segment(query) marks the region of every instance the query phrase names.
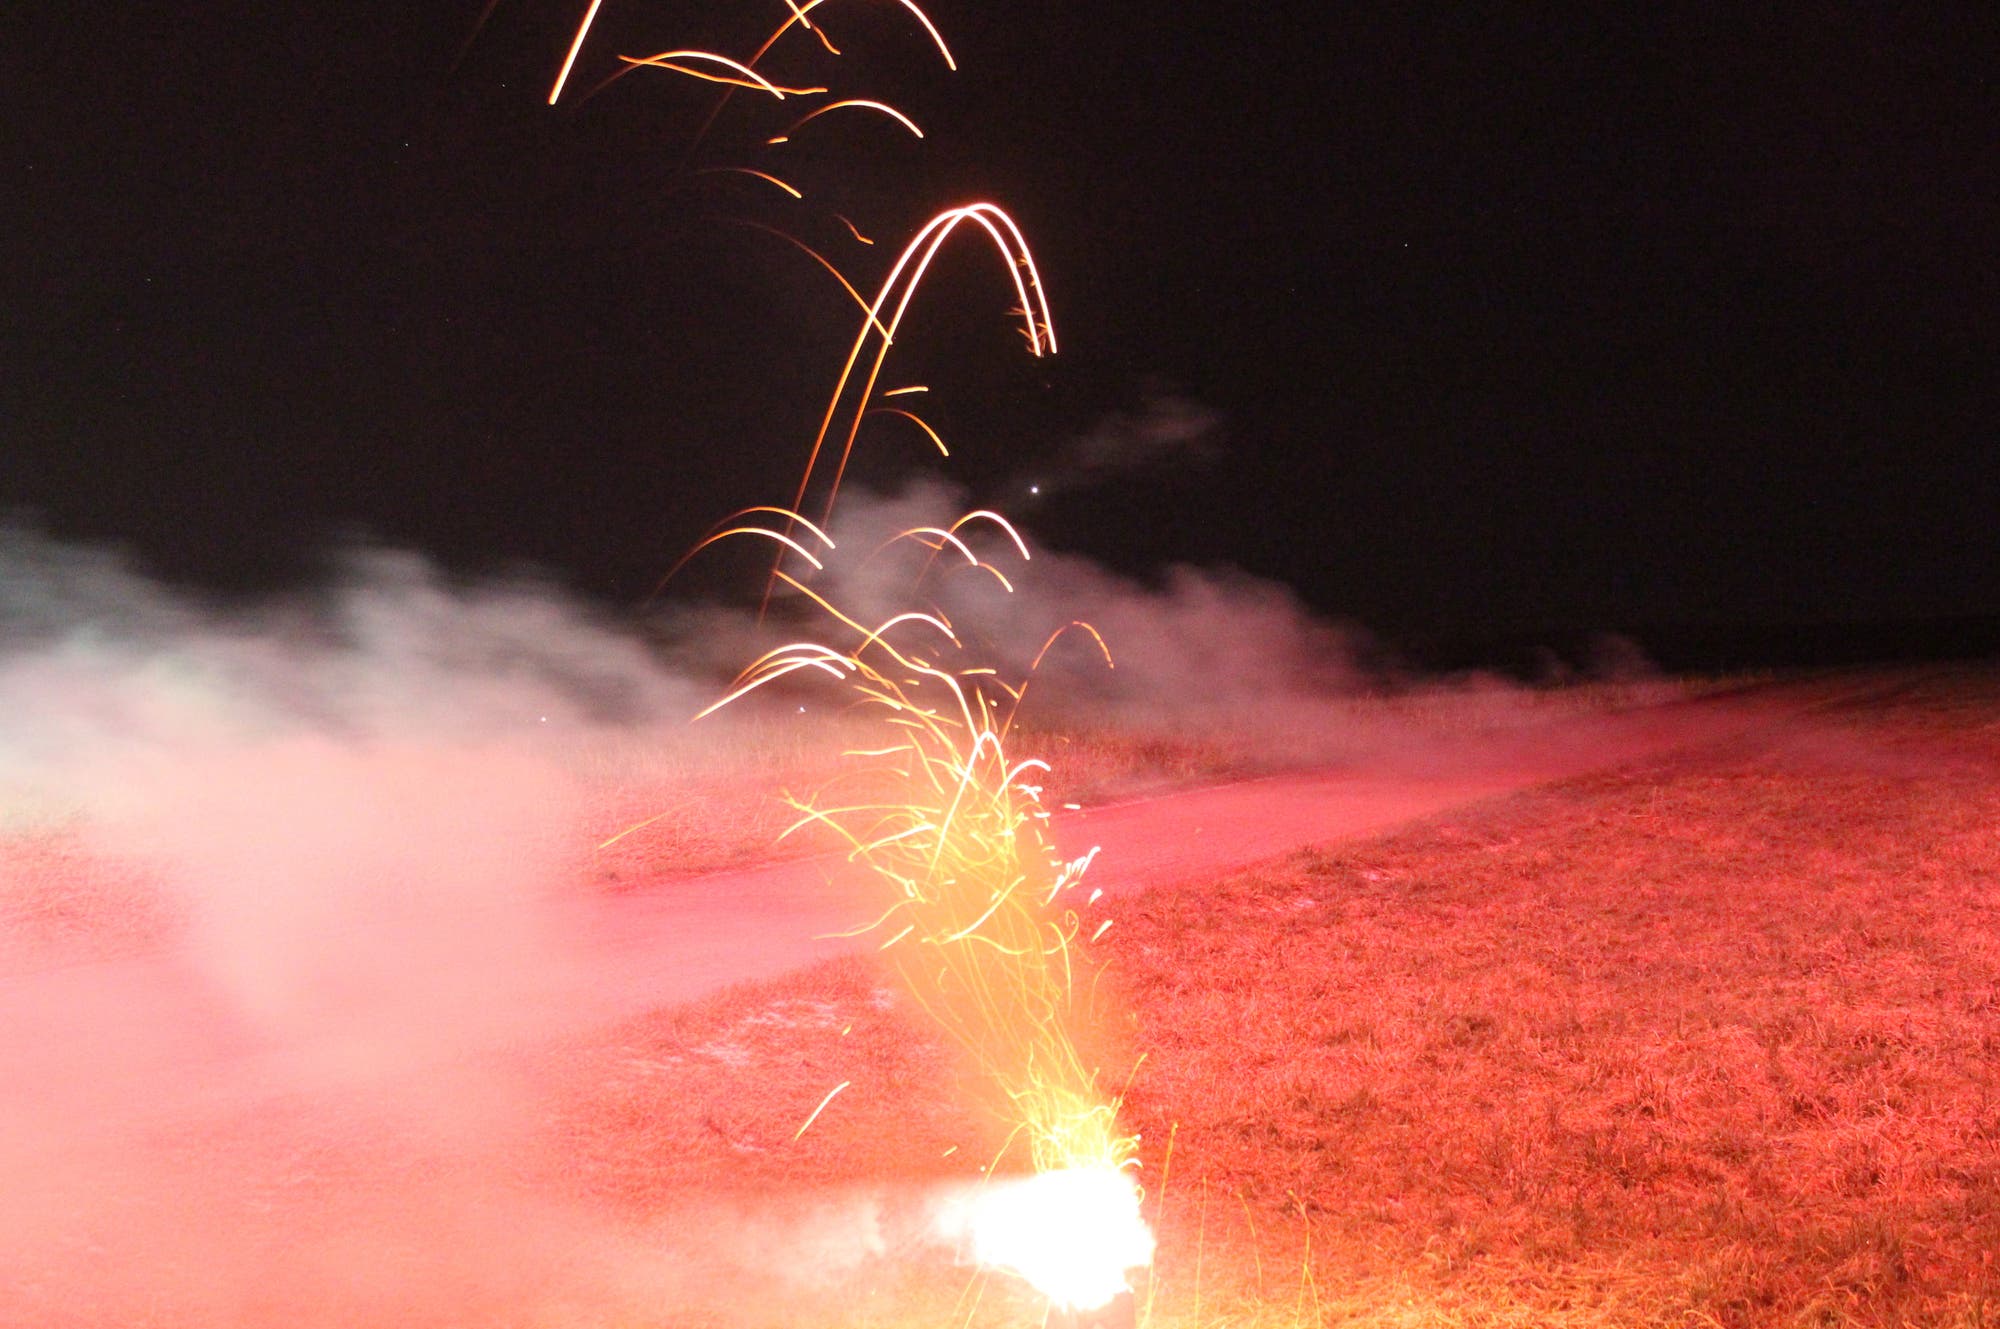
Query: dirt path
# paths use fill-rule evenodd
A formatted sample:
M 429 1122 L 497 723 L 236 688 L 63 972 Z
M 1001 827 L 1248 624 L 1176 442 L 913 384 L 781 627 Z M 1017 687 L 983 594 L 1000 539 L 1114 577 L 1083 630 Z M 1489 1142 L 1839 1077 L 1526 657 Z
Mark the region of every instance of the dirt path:
M 1744 735 L 1828 705 L 1908 684 L 1901 676 L 1877 675 L 1767 685 L 1622 713 L 1560 720 L 1525 731 L 1384 754 L 1364 768 L 1307 771 L 1180 791 L 1057 815 L 1052 825 L 1058 849 L 1068 859 L 1099 849 L 1087 880 L 1112 896 L 1216 876 L 1315 844 L 1378 833 L 1482 799 Z M 693 998 L 731 983 L 764 979 L 874 943 L 834 936 L 881 909 L 867 882 L 854 882 L 835 861 L 813 858 L 662 882 L 648 891 L 591 903 L 579 921 L 602 965 L 585 1006 L 606 1017 Z
M 819 858 L 661 881 L 642 892 L 540 903 L 530 920 L 512 912 L 372 923 L 351 940 L 371 964 L 403 963 L 420 994 L 392 1012 L 347 1011 L 325 1024 L 247 1019 L 196 955 L 168 951 L 0 977 L 0 1040 L 19 1083 L 70 1086 L 79 1096 L 36 1105 L 65 1118 L 175 1118 L 257 1102 L 306 1080 L 420 1076 L 424 1066 L 525 1049 L 743 982 L 766 979 L 876 942 L 836 936 L 881 910 L 871 886 L 835 859 Z M 1770 686 L 1619 714 L 1564 719 L 1527 731 L 1381 755 L 1364 767 L 1272 776 L 1065 813 L 1053 822 L 1057 847 L 1068 858 L 1099 849 L 1088 880 L 1112 896 L 1224 874 L 1311 844 L 1373 834 L 1482 799 L 1586 772 L 1730 739 L 1899 682 L 1879 674 Z M 502 945 L 488 945 L 483 934 L 510 930 Z M 439 935 L 465 940 L 440 949 Z

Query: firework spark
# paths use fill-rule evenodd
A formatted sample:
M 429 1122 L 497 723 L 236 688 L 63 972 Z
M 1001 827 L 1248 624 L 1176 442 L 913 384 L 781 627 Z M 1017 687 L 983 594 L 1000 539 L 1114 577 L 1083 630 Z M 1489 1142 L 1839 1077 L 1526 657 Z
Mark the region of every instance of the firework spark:
M 792 27 L 797 26 L 814 33 L 828 52 L 835 55 L 840 54 L 828 38 L 810 20 L 808 15 L 827 0 L 809 0 L 802 5 L 793 0 L 785 0 L 791 14 L 766 40 L 744 66 L 753 68 Z M 603 4 L 603 0 L 592 0 L 571 42 L 547 101 L 552 107 L 558 101 Z M 898 0 L 917 20 L 938 50 L 948 68 L 955 71 L 957 64 L 941 34 L 929 17 L 913 0 Z
M 820 515 L 822 521 L 830 519 L 861 426 L 896 334 L 924 276 L 939 251 L 961 225 L 970 222 L 986 232 L 1005 263 L 1016 293 L 1025 338 L 1036 357 L 1056 352 L 1053 321 L 1037 265 L 1016 222 L 1002 209 L 991 202 L 976 202 L 945 210 L 932 218 L 910 240 L 885 279 L 853 343 L 815 437 L 792 507 L 802 511 L 842 404 L 847 398 L 872 337 L 879 333 L 878 347 L 865 375 Z M 884 321 L 883 312 L 894 300 L 894 312 Z
M 620 60 L 629 67 L 657 67 L 734 88 L 745 88 L 765 92 L 778 99 L 815 95 L 829 91 L 823 87 L 784 87 L 769 81 L 747 64 L 710 52 L 691 50 L 676 50 L 645 57 L 620 56 Z M 688 64 L 688 60 L 721 66 L 723 72 Z
M 772 145 L 788 142 L 791 136 L 808 123 L 832 111 L 844 108 L 858 108 L 874 110 L 894 120 L 919 139 L 924 137 L 923 131 L 908 115 L 888 104 L 871 99 L 849 98 L 820 106 L 794 122 L 780 135 L 770 138 L 767 142 Z
M 833 620 L 846 644 L 801 641 L 774 648 L 749 665 L 705 715 L 785 677 L 808 671 L 835 678 L 883 725 L 880 745 L 849 753 L 856 769 L 837 787 L 793 802 L 800 816 L 787 835 L 812 825 L 828 828 L 889 898 L 881 912 L 853 935 L 873 933 L 915 1004 L 955 1043 L 991 1090 L 1015 1140 L 1025 1143 L 1034 1183 L 993 1183 L 957 1217 L 980 1263 L 1017 1272 L 1063 1306 L 1091 1309 L 1123 1290 L 1126 1271 L 1150 1261 L 1151 1239 L 1140 1220 L 1133 1176 L 1138 1141 L 1117 1126 L 1118 1098 L 1106 1092 L 1079 1047 L 1078 1034 L 1092 1023 L 1092 976 L 1083 910 L 1073 896 L 1093 857 L 1064 860 L 1052 846 L 1038 783 L 1046 762 L 1011 757 L 1007 749 L 1027 680 L 1011 686 L 992 669 L 969 661 L 957 630 L 942 615 L 911 610 L 868 628 L 803 581 L 781 571 L 777 577 Z M 996 526 L 1025 557 L 1018 533 L 997 513 L 981 510 L 947 527 L 915 527 L 893 537 L 986 566 L 958 532 L 974 521 Z M 711 541 L 754 532 L 779 540 L 784 533 L 734 521 Z M 1064 1222 L 1082 1222 L 1092 1239 L 1068 1231 Z
M 1088 948 L 1108 922 L 1089 927 L 1073 893 L 1095 854 L 1064 861 L 1047 834 L 1038 781 L 1046 763 L 1009 756 L 1009 740 L 1029 679 L 1010 683 L 972 657 L 944 614 L 911 609 L 870 626 L 846 613 L 811 583 L 834 547 L 826 531 L 864 419 L 880 414 L 910 421 L 945 456 L 950 450 L 932 425 L 907 407 L 877 401 L 884 366 L 916 293 L 942 247 L 968 223 L 986 235 L 1005 265 L 1024 339 L 1036 357 L 1056 351 L 1053 321 L 1039 269 L 1014 218 L 996 204 L 980 200 L 939 211 L 908 240 L 869 302 L 826 256 L 787 233 L 752 222 L 803 250 L 837 278 L 864 314 L 831 393 L 792 503 L 737 513 L 688 554 L 722 541 L 752 536 L 778 545 L 765 594 L 782 585 L 828 617 L 832 641 L 796 640 L 759 655 L 702 715 L 794 675 L 835 679 L 881 727 L 881 742 L 849 754 L 855 769 L 837 785 L 793 802 L 800 818 L 787 834 L 815 825 L 831 831 L 886 897 L 880 914 L 858 931 L 873 933 L 911 998 L 962 1051 L 992 1093 L 1009 1135 L 992 1172 L 1021 1144 L 1032 1178 L 982 1187 L 961 1216 L 975 1259 L 1029 1279 L 1059 1307 L 1090 1310 L 1122 1292 L 1127 1271 L 1150 1262 L 1153 1240 L 1138 1216 L 1137 1139 L 1118 1127 L 1118 1097 L 1104 1091 L 1077 1038 L 1090 1023 L 1095 971 Z M 785 0 L 788 16 L 745 61 L 691 49 L 620 59 L 625 70 L 650 66 L 723 85 L 700 140 L 738 88 L 781 99 L 818 96 L 827 88 L 783 86 L 757 70 L 766 55 L 794 26 L 813 33 L 833 56 L 839 50 L 810 17 L 825 0 Z M 1024 562 L 1030 551 L 1001 514 L 980 509 L 947 526 L 917 526 L 890 539 L 929 550 L 912 588 L 936 566 L 989 573 L 1005 592 L 1013 585 L 968 539 L 968 526 L 996 529 Z M 870 111 L 924 138 L 913 119 L 880 99 L 847 96 L 807 110 L 766 142 L 776 146 L 835 110 Z M 558 99 L 602 5 L 592 0 L 549 98 Z M 923 27 L 950 69 L 957 64 L 936 27 L 913 0 L 898 0 Z M 707 168 L 752 177 L 802 198 L 785 180 L 752 166 Z M 829 1092 L 798 1130 L 807 1130 L 848 1083 Z M 817 486 L 819 525 L 802 515 Z M 915 384 L 880 392 L 882 398 L 927 391 Z M 851 221 L 838 217 L 858 243 L 872 243 Z

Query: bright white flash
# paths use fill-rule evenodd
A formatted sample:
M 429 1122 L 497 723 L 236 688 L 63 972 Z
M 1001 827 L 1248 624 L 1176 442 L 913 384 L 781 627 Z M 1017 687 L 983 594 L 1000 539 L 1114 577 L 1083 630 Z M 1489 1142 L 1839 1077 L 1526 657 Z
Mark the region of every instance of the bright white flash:
M 1128 1172 L 1110 1167 L 1088 1167 L 1040 1173 L 1027 1178 L 990 1181 L 949 1208 L 943 1221 L 953 1234 L 969 1238 L 973 1259 L 982 1266 L 1009 1270 L 1025 1279 L 1059 1307 L 1083 1311 L 1099 1308 L 1127 1289 L 1126 1272 L 1151 1264 L 1155 1239 L 1140 1214 L 1140 1191 Z

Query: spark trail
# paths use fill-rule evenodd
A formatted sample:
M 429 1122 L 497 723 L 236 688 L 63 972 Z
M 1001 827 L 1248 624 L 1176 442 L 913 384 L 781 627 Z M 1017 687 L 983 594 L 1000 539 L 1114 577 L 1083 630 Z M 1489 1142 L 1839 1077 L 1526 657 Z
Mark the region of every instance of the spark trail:
M 976 201 L 939 210 L 909 238 L 869 302 L 828 258 L 785 230 L 749 221 L 802 249 L 833 275 L 864 312 L 821 418 L 791 504 L 738 512 L 688 554 L 722 541 L 756 537 L 777 545 L 764 597 L 782 587 L 828 622 L 830 641 L 791 641 L 756 658 L 703 716 L 783 679 L 822 674 L 846 690 L 856 707 L 879 722 L 880 742 L 849 754 L 854 769 L 837 784 L 796 802 L 798 829 L 825 827 L 882 892 L 882 912 L 858 931 L 872 933 L 914 1002 L 969 1061 L 1007 1129 L 996 1175 L 1011 1154 L 1025 1153 L 1030 1180 L 989 1183 L 959 1217 L 977 1259 L 1024 1276 L 1059 1306 L 1090 1310 L 1121 1292 L 1128 1269 L 1150 1262 L 1153 1240 L 1138 1217 L 1137 1138 L 1119 1128 L 1117 1095 L 1107 1093 L 1079 1038 L 1092 1025 L 1096 970 L 1088 946 L 1109 923 L 1087 926 L 1076 892 L 1094 854 L 1064 861 L 1047 834 L 1038 781 L 1046 763 L 1010 754 L 1010 737 L 1029 679 L 1010 682 L 974 658 L 944 614 L 913 608 L 868 626 L 813 585 L 833 550 L 830 522 L 865 419 L 882 414 L 911 422 L 947 457 L 946 441 L 916 412 L 877 400 L 885 365 L 919 288 L 941 250 L 963 226 L 983 232 L 1005 265 L 1029 352 L 1039 357 L 1057 350 L 1053 320 L 1039 268 L 1015 219 L 994 202 Z M 840 50 L 811 16 L 826 0 L 785 0 L 788 15 L 747 59 L 688 49 L 620 59 L 621 73 L 648 66 L 723 85 L 697 145 L 740 88 L 782 101 L 818 97 L 829 88 L 780 84 L 758 67 L 793 27 L 812 33 L 829 56 Z M 980 510 L 950 525 L 905 529 L 888 543 L 912 542 L 930 552 L 910 589 L 914 595 L 938 557 L 990 574 L 1005 592 L 1013 585 L 962 533 L 970 523 L 997 529 L 1025 563 L 1028 547 L 1001 514 Z M 914 120 L 881 99 L 842 95 L 797 114 L 763 142 L 771 149 L 836 110 L 870 113 L 924 138 Z M 553 105 L 572 73 L 603 3 L 591 0 L 548 98 Z M 777 175 L 739 161 L 695 173 L 747 175 L 804 198 Z M 950 69 L 958 67 L 940 32 L 913 0 L 897 1 L 916 18 Z M 835 217 L 859 243 L 873 243 L 845 216 Z M 826 1110 L 845 1083 L 830 1092 L 800 1130 Z M 880 399 L 924 389 L 881 390 Z

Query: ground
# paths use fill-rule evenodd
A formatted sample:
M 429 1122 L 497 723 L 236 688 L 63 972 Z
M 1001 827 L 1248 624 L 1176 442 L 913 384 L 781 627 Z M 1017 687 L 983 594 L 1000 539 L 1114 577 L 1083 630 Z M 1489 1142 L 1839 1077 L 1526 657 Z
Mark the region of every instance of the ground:
M 1441 811 L 1384 836 L 1331 843 L 1204 880 L 1123 892 L 1099 947 L 1107 1022 L 1094 1049 L 1142 1142 L 1142 1173 L 1162 1248 L 1137 1295 L 1143 1322 L 1158 1325 L 1980 1325 L 2000 1311 L 2000 671 L 1955 668 L 1834 688 L 1771 723 Z M 121 1102 L 117 1130 L 64 1133 L 61 1157 L 37 1160 L 15 1116 L 0 1139 L 28 1197 L 0 1210 L 0 1321 L 49 1324 L 1035 1324 L 1041 1311 L 1005 1278 L 976 1278 L 925 1236 L 936 1198 L 975 1181 L 1002 1132 L 960 1066 L 865 955 L 510 1047 L 388 1073 L 426 1086 L 422 1112 L 396 1092 L 306 1091 L 152 1115 Z M 44 841 L 40 871 L 81 870 Z

